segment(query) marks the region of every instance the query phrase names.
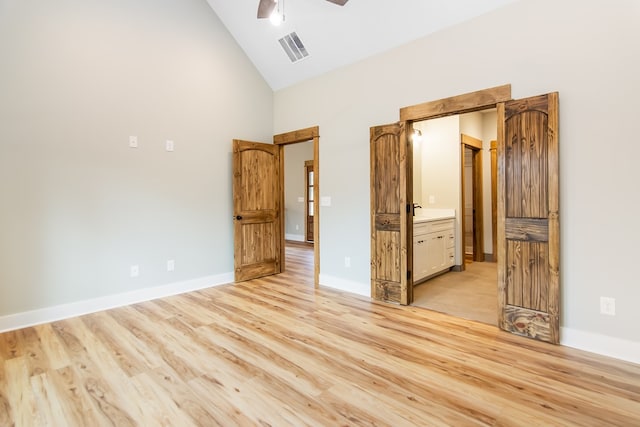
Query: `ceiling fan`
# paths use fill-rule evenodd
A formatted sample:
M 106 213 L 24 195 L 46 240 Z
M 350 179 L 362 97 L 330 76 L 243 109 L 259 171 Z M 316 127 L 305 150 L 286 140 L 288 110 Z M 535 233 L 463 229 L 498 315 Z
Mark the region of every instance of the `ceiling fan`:
M 259 0 L 257 15 L 257 18 L 261 19 L 265 18 L 269 18 L 277 5 L 277 0 Z M 343 7 L 346 4 L 348 0 L 325 0 Z

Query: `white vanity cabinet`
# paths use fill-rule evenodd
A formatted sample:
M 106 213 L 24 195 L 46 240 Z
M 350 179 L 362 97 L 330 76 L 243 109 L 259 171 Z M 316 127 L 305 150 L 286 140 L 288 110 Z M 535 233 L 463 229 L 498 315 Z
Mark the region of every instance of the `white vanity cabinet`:
M 414 283 L 447 270 L 455 264 L 455 243 L 454 222 L 454 218 L 442 219 L 417 218 L 414 222 L 413 245 L 413 271 Z

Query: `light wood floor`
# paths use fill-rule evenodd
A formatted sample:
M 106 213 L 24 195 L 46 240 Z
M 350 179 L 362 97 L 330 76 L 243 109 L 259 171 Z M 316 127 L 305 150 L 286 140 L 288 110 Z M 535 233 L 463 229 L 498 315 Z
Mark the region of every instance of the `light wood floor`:
M 413 426 L 527 425 L 640 426 L 640 366 L 567 348 L 545 344 L 501 332 L 497 328 L 419 308 L 375 303 L 366 298 L 324 288 L 315 291 L 312 284 L 312 256 L 293 246 L 288 251 L 288 273 L 234 285 L 228 285 L 65 320 L 0 335 L 0 426 L 240 426 L 340 426 L 344 425 Z
M 413 305 L 418 306 L 448 314 L 497 326 L 497 303 L 498 299 L 497 292 L 497 264 L 490 262 L 471 262 L 467 261 L 466 270 L 461 272 L 452 271 L 433 278 L 414 286 L 414 300 Z

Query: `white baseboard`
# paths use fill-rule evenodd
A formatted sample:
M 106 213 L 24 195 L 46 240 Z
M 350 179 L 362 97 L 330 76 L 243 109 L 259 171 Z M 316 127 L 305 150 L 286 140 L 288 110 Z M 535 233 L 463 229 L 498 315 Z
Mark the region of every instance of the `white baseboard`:
M 170 296 L 229 283 L 233 283 L 234 279 L 233 273 L 226 273 L 218 275 L 208 276 L 180 282 L 176 282 L 156 287 L 148 288 L 71 303 L 29 311 L 0 317 L 0 333 L 8 331 L 78 316 L 118 307 Z
M 368 297 L 372 296 L 371 295 L 371 287 L 370 283 L 363 283 L 357 282 L 322 274 L 319 274 L 319 281 L 320 285 Z
M 560 344 L 566 346 L 594 353 L 619 359 L 638 364 L 640 364 L 640 342 L 631 341 L 599 334 L 568 328 L 561 328 L 560 335 Z
M 304 242 L 305 240 L 304 235 L 298 234 L 285 234 L 285 240 L 296 241 Z

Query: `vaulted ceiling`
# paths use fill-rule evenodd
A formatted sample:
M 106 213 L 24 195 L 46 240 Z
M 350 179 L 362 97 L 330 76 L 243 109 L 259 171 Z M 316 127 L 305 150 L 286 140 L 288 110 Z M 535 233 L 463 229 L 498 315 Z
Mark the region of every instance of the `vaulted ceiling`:
M 258 0 L 206 0 L 251 60 L 273 90 L 278 90 L 409 42 L 450 26 L 460 23 L 519 0 L 351 0 L 343 7 L 324 0 L 280 0 L 280 8 L 284 7 L 285 22 L 275 27 L 268 19 L 257 19 Z M 293 64 L 277 40 L 295 31 L 310 55 L 303 60 Z

